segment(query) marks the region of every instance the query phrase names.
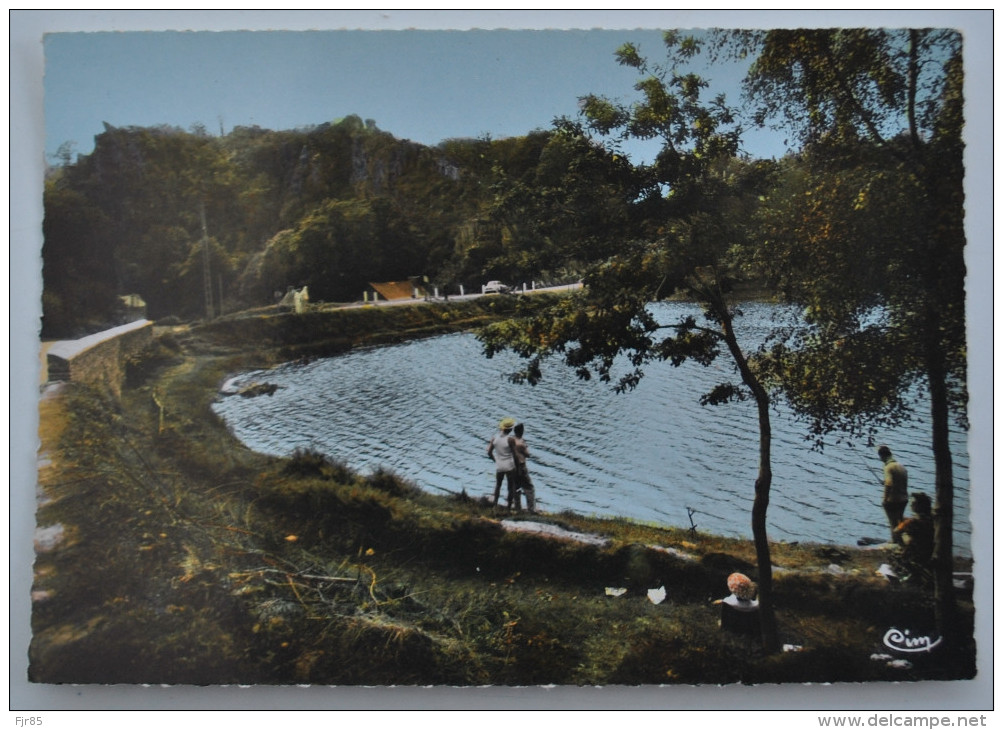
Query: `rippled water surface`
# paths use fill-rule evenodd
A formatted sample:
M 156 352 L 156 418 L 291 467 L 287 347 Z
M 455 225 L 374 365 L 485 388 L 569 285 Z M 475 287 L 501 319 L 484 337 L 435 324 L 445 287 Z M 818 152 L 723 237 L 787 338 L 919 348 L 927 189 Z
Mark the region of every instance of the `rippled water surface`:
M 546 367 L 541 385 L 512 385 L 504 376 L 518 367 L 519 359 L 508 355 L 487 359 L 473 334 L 459 334 L 352 352 L 343 356 L 238 375 L 238 383 L 267 382 L 280 386 L 272 396 L 222 398 L 213 406 L 248 447 L 272 455 L 287 455 L 301 446 L 316 449 L 363 472 L 384 466 L 430 490 L 487 494 L 493 490 L 493 464 L 486 456 L 486 444 L 501 417 L 511 416 L 525 423 L 538 502 L 545 511 L 572 510 L 583 514 L 618 515 L 662 524 L 689 527 L 688 507 L 699 530 L 751 538 L 750 517 L 758 454 L 758 429 L 753 402 L 701 407 L 698 396 L 734 375 L 726 357 L 707 368 L 689 362 L 678 368 L 662 362 L 649 367 L 637 390 L 619 396 L 603 383 L 579 381 L 570 370 L 556 363 Z M 881 504 L 880 463 L 871 447 L 834 445 L 812 452 L 804 440 L 805 427 L 782 408 L 773 411 L 773 485 L 768 517 L 769 535 L 776 540 L 809 540 L 852 545 L 861 536 L 886 537 L 887 529 Z M 916 422 L 877 435 L 909 470 L 911 490 L 935 491 L 925 404 Z M 970 552 L 968 461 L 965 433 L 953 433 L 956 544 L 960 554 Z M 749 305 L 740 326 L 746 332 L 763 329 L 772 308 L 768 305 Z M 693 307 L 661 304 L 660 316 L 672 317 Z

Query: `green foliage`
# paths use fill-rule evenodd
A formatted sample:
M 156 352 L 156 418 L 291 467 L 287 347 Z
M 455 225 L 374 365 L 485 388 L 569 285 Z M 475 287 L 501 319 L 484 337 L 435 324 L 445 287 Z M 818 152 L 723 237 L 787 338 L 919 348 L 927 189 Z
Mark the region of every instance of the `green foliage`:
M 919 381 L 929 395 L 936 488 L 935 553 L 938 630 L 948 637 L 955 631 L 953 575 L 953 460 L 948 435 L 951 408 L 965 424 L 964 211 L 963 203 L 961 38 L 955 31 L 940 29 L 773 30 L 755 39 L 762 46 L 749 78 L 749 90 L 760 101 L 762 114 L 782 112 L 806 143 L 805 158 L 811 168 L 800 204 L 790 205 L 795 231 L 792 241 L 779 247 L 781 267 L 789 267 L 798 281 L 793 298 L 808 304 L 808 315 L 819 334 L 799 355 L 787 388 L 796 390 L 793 402 L 811 417 L 815 435 L 848 423 L 856 429 L 876 412 L 891 421 L 905 414 L 897 397 L 903 382 Z M 884 339 L 865 315 L 876 311 L 890 326 Z M 832 359 L 848 365 L 844 353 L 852 353 L 858 368 L 831 369 Z M 876 374 L 857 375 L 865 364 L 878 368 Z M 828 368 L 829 381 L 821 382 L 813 375 Z M 816 197 L 815 185 L 826 192 Z
M 94 152 L 66 165 L 47 182 L 44 289 L 46 333 L 58 336 L 114 325 L 116 294 L 137 293 L 146 301 L 149 317 L 205 317 L 203 239 L 209 241 L 209 277 L 215 302 L 213 315 L 274 303 L 273 293 L 306 284 L 314 301 L 355 301 L 369 283 L 421 276 L 451 294 L 462 284 L 474 291 L 487 279 L 536 274 L 543 268 L 558 270 L 564 263 L 553 257 L 535 260 L 526 244 L 513 257 L 520 265 L 495 264 L 509 235 L 488 219 L 497 178 L 531 181 L 551 133 L 540 132 L 505 140 L 451 140 L 434 149 L 399 140 L 354 116 L 312 128 L 280 132 L 243 127 L 216 138 L 199 129 L 108 127 L 96 140 Z
M 414 498 L 421 494 L 420 488 L 415 484 L 383 468 L 379 468 L 367 478 L 367 484 L 373 488 L 399 498 Z
M 770 178 L 759 166 L 732 161 L 707 165 L 703 195 L 693 198 L 687 207 L 678 202 L 654 205 L 639 200 L 623 214 L 636 220 L 638 239 L 625 238 L 622 229 L 591 227 L 596 244 L 579 252 L 589 264 L 583 279 L 583 293 L 559 302 L 549 311 L 522 322 L 498 323 L 481 334 L 489 357 L 508 347 L 527 359 L 527 366 L 513 377 L 518 381 L 539 382 L 542 361 L 557 354 L 584 380 L 596 375 L 604 382 L 613 382 L 618 363 L 625 362 L 633 368 L 618 378 L 615 385 L 620 391 L 632 389 L 642 377 L 644 364 L 663 359 L 677 366 L 689 358 L 706 365 L 719 355 L 724 336 L 719 324 L 731 315 L 725 298 L 735 282 L 759 274 L 747 251 L 752 245 L 746 223 L 759 201 L 758 193 Z M 677 323 L 657 323 L 648 309 L 648 303 L 679 293 L 707 304 L 707 327 L 690 316 Z
M 962 77 L 958 34 L 942 30 L 859 30 L 771 31 L 760 39 L 764 45 L 749 78 L 749 90 L 770 114 L 783 109 L 808 143 L 804 157 L 785 161 L 780 184 L 766 202 L 759 218 L 764 241 L 756 253 L 758 264 L 781 293 L 804 306 L 807 322 L 815 328 L 811 337 L 802 339 L 787 384 L 795 401 L 811 419 L 814 433 L 872 428 L 886 420 L 907 416 L 901 396 L 904 387 L 921 376 L 932 390 L 942 390 L 963 421 L 965 396 L 964 253 L 960 92 Z
M 960 35 L 949 29 L 887 29 L 849 28 L 776 30 L 743 36 L 741 46 L 746 50 L 751 47 L 757 56 L 747 81 L 749 97 L 758 104 L 758 119 L 786 119 L 804 142 L 813 143 L 828 138 L 838 144 L 886 140 L 908 124 L 916 138 L 927 136 L 937 123 L 938 101 L 948 80 L 945 61 L 960 50 Z
M 313 449 L 303 448 L 297 448 L 284 464 L 281 473 L 291 476 L 306 477 L 349 483 L 355 480 L 355 474 L 348 468 L 342 464 L 337 463 L 325 455 Z
M 287 286 L 308 287 L 312 300 L 342 301 L 360 298 L 369 281 L 405 279 L 423 264 L 422 252 L 414 243 L 406 221 L 388 200 L 375 198 L 368 200 L 328 200 L 306 213 L 294 229 L 280 232 L 267 243 L 260 265 L 247 271 L 241 281 L 242 291 L 264 301 L 272 291 L 284 292 Z
M 107 253 L 104 249 L 112 224 L 104 212 L 89 205 L 85 196 L 74 190 L 64 188 L 57 182 L 48 181 L 44 195 L 45 216 L 43 223 L 43 277 L 46 281 L 59 282 L 59 286 L 47 287 L 43 293 L 42 337 L 78 337 L 85 333 L 79 332 L 93 322 L 111 319 L 116 311 L 116 284 L 113 270 L 106 259 Z

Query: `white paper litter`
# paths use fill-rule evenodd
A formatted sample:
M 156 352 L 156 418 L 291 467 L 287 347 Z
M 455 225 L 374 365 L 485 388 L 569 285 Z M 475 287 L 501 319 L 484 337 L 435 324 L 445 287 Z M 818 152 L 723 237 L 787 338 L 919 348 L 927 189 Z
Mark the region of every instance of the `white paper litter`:
M 654 589 L 649 589 L 647 593 L 648 599 L 654 604 L 660 604 L 666 599 L 666 591 L 664 586 Z
M 877 570 L 876 569 L 876 574 L 881 575 L 890 580 L 899 578 L 898 576 L 890 565 L 886 564 L 881 564 Z

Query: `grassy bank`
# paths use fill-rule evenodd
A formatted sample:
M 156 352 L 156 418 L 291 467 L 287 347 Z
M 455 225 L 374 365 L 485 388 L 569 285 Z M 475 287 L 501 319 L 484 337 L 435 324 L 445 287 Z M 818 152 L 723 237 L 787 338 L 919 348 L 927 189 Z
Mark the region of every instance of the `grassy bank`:
M 212 398 L 225 374 L 297 357 L 336 353 L 352 347 L 479 326 L 533 304 L 522 297 L 497 297 L 475 303 L 317 312 L 299 316 L 267 314 L 160 333 L 156 352 L 136 364 L 121 400 L 71 385 L 41 403 L 42 491 L 37 523 L 59 538 L 42 547 L 36 564 L 30 673 L 32 681 L 85 683 L 400 684 L 496 685 L 817 682 L 964 678 L 974 673 L 973 647 L 911 657 L 908 668 L 872 659 L 890 626 L 932 632 L 932 597 L 918 585 L 888 583 L 873 572 L 890 557 L 879 550 L 849 550 L 809 544 L 774 546 L 776 600 L 782 639 L 801 649 L 765 657 L 754 640 L 720 631 L 713 600 L 726 596 L 726 576 L 737 569 L 756 577 L 751 543 L 684 530 L 561 514 L 523 518 L 605 538 L 601 546 L 506 529 L 501 512 L 465 495 L 428 495 L 401 476 L 383 472 L 363 477 L 315 452 L 278 460 L 253 453 L 238 444 L 210 410 Z M 648 588 L 666 587 L 666 601 L 656 605 L 647 599 Z M 962 602 L 965 633 L 971 636 L 972 606 Z M 629 589 L 619 598 L 606 595 L 606 586 Z

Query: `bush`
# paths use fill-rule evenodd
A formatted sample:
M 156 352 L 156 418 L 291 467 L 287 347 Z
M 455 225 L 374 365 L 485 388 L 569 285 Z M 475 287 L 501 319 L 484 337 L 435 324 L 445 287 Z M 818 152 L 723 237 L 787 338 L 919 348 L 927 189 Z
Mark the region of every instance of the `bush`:
M 347 484 L 355 481 L 357 477 L 356 473 L 344 464 L 334 461 L 324 454 L 316 450 L 308 448 L 297 448 L 288 459 L 282 469 L 282 475 L 306 478 L 315 478 Z
M 367 485 L 375 489 L 395 497 L 404 498 L 413 498 L 421 495 L 421 490 L 414 484 L 381 467 L 365 480 Z

